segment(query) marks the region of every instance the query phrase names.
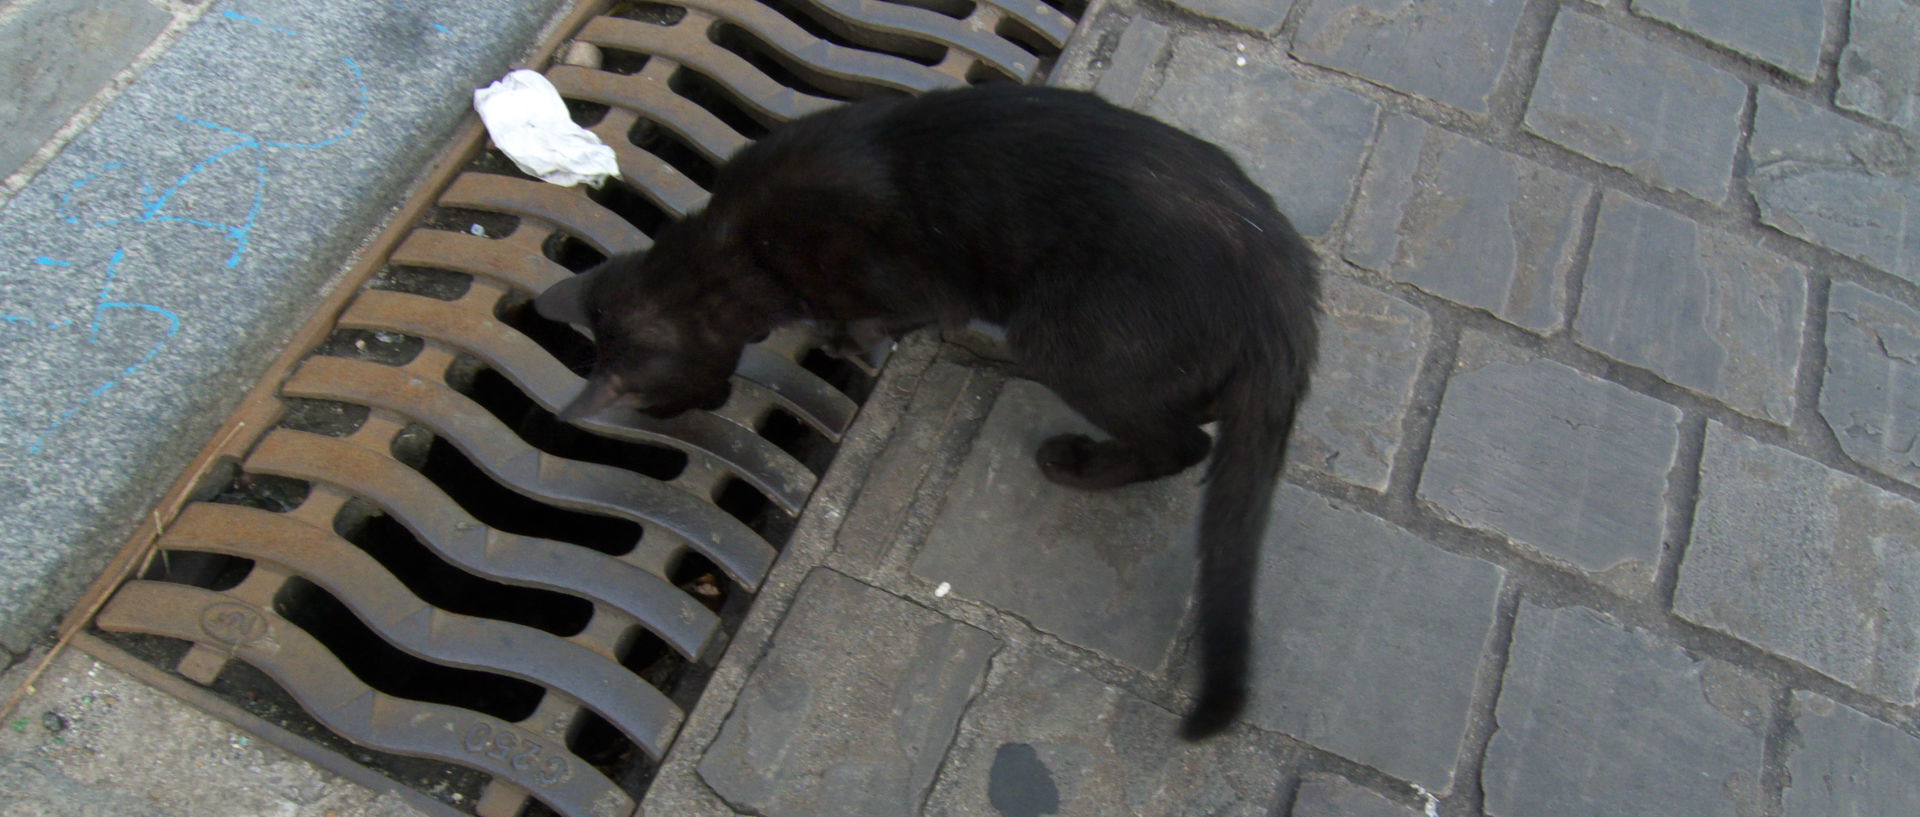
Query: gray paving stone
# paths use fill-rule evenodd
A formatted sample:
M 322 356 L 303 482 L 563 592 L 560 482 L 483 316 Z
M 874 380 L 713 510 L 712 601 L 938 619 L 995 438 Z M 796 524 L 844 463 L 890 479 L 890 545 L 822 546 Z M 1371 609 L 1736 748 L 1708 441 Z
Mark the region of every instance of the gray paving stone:
M 1402 116 L 1389 118 L 1362 179 L 1345 253 L 1349 260 L 1448 299 L 1487 310 L 1512 323 L 1541 332 L 1559 328 L 1565 299 L 1567 272 L 1576 258 L 1583 209 L 1592 187 L 1560 172 Z
M 1526 129 L 1604 164 L 1620 167 L 1658 187 L 1681 191 L 1716 204 L 1727 198 L 1746 85 L 1731 74 L 1647 41 L 1585 14 L 1563 10 L 1555 21 L 1524 119 Z
M 852 497 L 837 536 L 836 548 L 855 563 L 881 564 L 923 492 L 922 485 L 938 464 L 958 458 L 957 447 L 968 444 L 964 435 L 990 406 L 991 391 L 981 385 L 983 378 L 975 368 L 941 361 L 933 363 L 921 376 L 903 419 L 872 466 L 859 491 Z
M 1839 107 L 1879 119 L 1911 131 L 1920 132 L 1920 50 L 1913 45 L 1920 40 L 1920 6 L 1909 0 L 1851 0 L 1849 39 L 1838 65 L 1839 87 L 1834 100 Z
M 121 70 L 171 22 L 171 16 L 147 0 L 42 0 L 30 3 L 0 27 L 0 84 L 9 90 L 0 96 L 0 178 L 14 172 L 115 74 Z
M 1461 524 L 1494 532 L 1546 555 L 1589 571 L 1625 570 L 1649 578 L 1662 546 L 1668 473 L 1677 449 L 1679 411 L 1672 406 L 1550 361 L 1483 360 L 1493 341 L 1472 334 L 1463 342 L 1462 365 L 1447 387 L 1417 497 Z
M 1128 24 L 1109 58 L 1108 67 L 1102 72 L 1093 89 L 1095 93 L 1118 105 L 1131 106 L 1137 101 L 1144 90 L 1153 67 L 1169 43 L 1171 31 L 1168 27 L 1144 18 L 1136 18 Z
M 1387 487 L 1394 456 L 1402 443 L 1402 423 L 1413 398 L 1413 388 L 1430 342 L 1431 319 L 1424 311 L 1393 296 L 1341 278 L 1329 277 L 1324 283 L 1321 311 L 1321 350 L 1309 397 L 1302 405 L 1289 450 L 1289 460 L 1347 482 L 1381 491 Z
M 1797 367 L 1801 350 L 1807 286 L 1804 268 L 1738 237 L 1707 228 L 1663 208 L 1611 192 L 1604 196 L 1573 332 L 1581 344 L 1619 360 L 1649 369 L 1665 379 L 1722 400 L 1740 411 L 1786 425 L 1792 418 Z
M 1321 236 L 1337 222 L 1349 198 L 1379 114 L 1378 105 L 1350 92 L 1301 80 L 1278 67 L 1286 58 L 1262 43 L 1243 53 L 1232 46 L 1192 36 L 1176 41 L 1163 84 L 1154 95 L 1148 111 L 1225 147 L 1256 182 L 1263 186 L 1302 234 Z
M 1813 693 L 1796 692 L 1794 727 L 1797 738 L 1789 741 L 1787 765 L 1789 777 L 1783 796 L 1783 817 L 1823 817 L 1827 815 L 1920 815 L 1920 787 L 1913 784 L 1920 779 L 1920 742 L 1903 731 Z
M 1302 780 L 1289 817 L 1419 817 L 1419 812 L 1396 805 L 1379 794 L 1355 785 L 1341 778 L 1315 775 Z
M 1173 0 L 1175 5 L 1205 16 L 1226 21 L 1244 28 L 1270 33 L 1278 29 L 1294 4 L 1296 0 Z
M 1316 0 L 1303 12 L 1291 53 L 1305 61 L 1349 73 L 1409 94 L 1424 96 L 1472 112 L 1486 112 L 1490 94 L 1505 61 L 1524 4 L 1523 0 L 1485 0 L 1481 2 L 1432 3 L 1413 0 Z
M 1 210 L 0 343 L 9 362 L 0 376 L 0 621 L 0 643 L 17 648 L 40 633 L 107 561 L 313 305 L 469 111 L 472 89 L 494 80 L 517 60 L 559 4 L 556 0 L 477 4 L 451 0 L 410 0 L 400 8 L 388 3 L 288 3 L 217 7 L 186 30 Z
M 1441 551 L 1401 528 L 1292 484 L 1283 484 L 1276 495 L 1260 566 L 1251 720 L 1440 793 L 1449 789 L 1480 657 L 1493 620 L 1502 571 L 1491 564 Z
M 1482 777 L 1490 817 L 1529 817 L 1533 815 L 1607 815 L 1611 817 L 1741 817 L 1759 813 L 1759 784 L 1764 740 L 1761 731 L 1744 726 L 1721 708 L 1709 686 L 1710 661 L 1700 661 L 1643 633 L 1624 631 L 1584 608 L 1545 609 L 1526 602 L 1521 605 L 1496 714 L 1499 727 L 1489 745 Z
M 1105 653 L 1151 673 L 1163 666 L 1188 606 L 1195 567 L 1194 526 L 1199 468 L 1171 478 L 1107 491 L 1085 491 L 1052 484 L 1041 475 L 1032 457 L 1041 441 L 1060 432 L 1098 433 L 1043 387 L 1027 380 L 1007 383 L 967 455 L 911 569 L 913 574 L 931 583 L 950 582 L 953 594 L 998 606 L 1063 639 Z
M 979 688 L 998 641 L 990 635 L 829 570 L 817 569 L 805 580 L 792 607 L 698 767 L 701 778 L 734 807 L 768 817 L 815 815 L 890 817 L 912 813 L 931 786 L 964 708 Z
M 1676 614 L 1802 663 L 1862 691 L 1899 704 L 1914 704 L 1920 680 L 1920 536 L 1920 505 L 1799 456 L 1710 423 L 1701 470 L 1701 484 L 1691 540 L 1682 563 L 1674 605 Z
M 1826 331 L 1827 360 L 1820 398 L 1820 412 L 1846 454 L 1870 468 L 1920 486 L 1920 312 L 1854 284 L 1841 282 L 1831 288 Z
M 1768 3 L 1762 8 L 1741 3 L 1686 0 L 1633 0 L 1631 6 L 1634 13 L 1662 21 L 1735 51 L 1762 60 L 1804 80 L 1813 80 L 1817 72 L 1825 21 L 1824 0 L 1788 0 Z
M 1863 125 L 1769 88 L 1760 88 L 1750 152 L 1749 187 L 1760 208 L 1762 221 L 1792 235 L 1853 257 L 1911 281 L 1920 282 L 1920 170 L 1920 153 L 1913 141 Z
M 1266 817 L 1278 802 L 1282 767 L 1292 759 L 1276 738 L 1257 734 L 1229 736 L 1194 745 L 1177 738 L 1179 717 L 1133 695 L 1044 656 L 1023 652 L 997 660 L 990 686 L 969 709 L 937 785 L 922 814 L 932 817 L 1187 817 Z

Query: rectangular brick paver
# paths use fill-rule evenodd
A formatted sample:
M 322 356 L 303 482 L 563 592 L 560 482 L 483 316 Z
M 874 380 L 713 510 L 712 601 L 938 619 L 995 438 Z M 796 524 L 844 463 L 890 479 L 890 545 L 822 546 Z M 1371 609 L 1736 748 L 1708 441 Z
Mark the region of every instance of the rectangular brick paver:
M 1417 497 L 1462 524 L 1499 533 L 1525 546 L 1588 571 L 1607 571 L 1631 562 L 1637 574 L 1649 579 L 1662 547 L 1668 474 L 1678 448 L 1678 408 L 1547 360 L 1514 363 L 1497 356 L 1481 359 L 1494 341 L 1471 334 L 1462 342 L 1462 362 L 1450 381 L 1442 403 Z
M 1776 0 L 1760 3 L 1725 0 L 1702 2 L 1691 0 L 1632 0 L 1631 9 L 1635 13 L 1665 22 L 1715 43 L 1774 65 L 1803 80 L 1813 80 L 1816 72 L 1825 23 L 1825 0 Z
M 1824 817 L 1828 815 L 1920 815 L 1920 755 L 1920 739 L 1818 695 L 1804 691 L 1795 694 L 1793 727 L 1797 738 L 1789 742 L 1787 764 L 1789 776 L 1783 797 L 1784 817 Z
M 1625 630 L 1582 608 L 1547 609 L 1523 602 L 1516 624 L 1510 657 L 1496 709 L 1498 727 L 1488 747 L 1483 780 L 1489 817 L 1534 817 L 1538 815 L 1607 815 L 1611 817 L 1738 817 L 1758 813 L 1764 736 L 1719 707 L 1734 705 L 1765 706 L 1765 701 L 1739 702 L 1732 693 L 1709 689 L 1705 664 L 1642 633 Z
M 1197 468 L 1171 478 L 1107 491 L 1086 491 L 1047 482 L 1032 458 L 1041 441 L 1058 433 L 1097 433 L 1046 388 L 1030 381 L 1011 381 L 1004 387 L 954 481 L 911 572 L 928 583 L 950 582 L 953 594 L 998 606 L 1068 641 L 1100 651 L 1148 672 L 1157 672 L 1165 662 L 1189 604 L 1196 559 L 1193 527 L 1199 474 Z
M 1323 285 L 1320 356 L 1308 398 L 1302 405 L 1289 450 L 1289 460 L 1347 482 L 1380 491 L 1387 487 L 1393 460 L 1402 443 L 1402 423 L 1414 397 L 1413 388 L 1431 340 L 1431 319 L 1424 311 L 1396 297 L 1344 279 L 1330 278 Z
M 1554 170 L 1403 116 L 1389 118 L 1363 176 L 1345 253 L 1349 260 L 1453 301 L 1487 310 L 1512 323 L 1544 333 L 1562 323 L 1568 271 L 1576 259 L 1582 214 L 1592 186 Z
M 1851 0 L 1849 38 L 1839 64 L 1840 85 L 1834 99 L 1836 105 L 1889 123 L 1920 134 L 1920 49 L 1914 46 L 1920 39 L 1920 6 L 1908 0 Z
M 1913 169 L 1920 166 L 1920 144 L 1862 124 L 1770 88 L 1758 91 L 1753 135 L 1748 149 L 1753 167 L 1748 184 L 1761 210 L 1761 221 L 1792 235 L 1850 256 L 1911 281 L 1920 282 L 1920 178 Z
M 1275 502 L 1261 564 L 1251 720 L 1437 791 L 1449 790 L 1479 662 L 1493 618 L 1502 571 L 1490 564 L 1439 550 L 1393 524 L 1333 502 L 1309 490 L 1289 484 L 1281 487 Z
M 1554 24 L 1523 122 L 1528 130 L 1605 164 L 1619 167 L 1656 186 L 1717 203 L 1727 199 L 1746 86 L 1732 74 L 1640 38 L 1594 17 L 1562 8 Z
M 1195 35 L 1176 40 L 1164 82 L 1146 107 L 1149 112 L 1224 146 L 1242 165 L 1251 178 L 1263 186 L 1302 233 L 1314 237 L 1328 232 L 1343 212 L 1379 116 L 1379 105 L 1351 92 L 1299 79 L 1277 66 L 1286 57 L 1263 45 L 1242 52 L 1230 42 Z
M 1826 370 L 1820 392 L 1820 412 L 1846 454 L 1867 467 L 1920 486 L 1920 311 L 1853 283 L 1835 283 L 1830 292 L 1826 331 Z
M 1423 2 L 1416 0 L 1316 0 L 1304 11 L 1291 53 L 1305 61 L 1343 71 L 1409 94 L 1424 96 L 1476 113 L 1488 110 L 1488 98 L 1502 69 L 1524 5 L 1523 0 L 1488 0 L 1472 2 Z
M 1740 411 L 1784 424 L 1792 420 L 1807 293 L 1806 272 L 1800 265 L 1756 247 L 1747 239 L 1705 228 L 1673 212 L 1611 192 L 1604 199 L 1589 260 L 1583 296 L 1574 325 L 1575 337 L 1584 345 L 1616 359 L 1650 369 L 1667 380 L 1723 400 Z
M 998 641 L 993 636 L 831 571 L 818 569 L 807 578 L 787 616 L 699 766 L 700 777 L 734 807 L 767 817 L 898 817 L 912 813 L 931 786 L 962 711 L 979 686 Z
M 1380 795 L 1336 777 L 1312 776 L 1302 781 L 1289 817 L 1418 817 L 1418 812 L 1398 806 Z
M 923 815 L 929 817 L 1181 817 L 1204 814 L 1222 817 L 1267 817 L 1280 797 L 1281 769 L 1292 755 L 1270 736 L 1230 734 L 1196 745 L 1178 739 L 1178 716 L 1071 667 L 1030 651 L 999 658 L 992 682 L 970 709 Z
M 1742 436 L 1717 424 L 1710 424 L 1701 469 L 1701 487 L 1692 536 L 1681 567 L 1674 609 L 1681 617 L 1721 631 L 1802 663 L 1860 690 L 1899 704 L 1914 704 L 1920 680 L 1920 535 L 1920 505 L 1790 452 Z

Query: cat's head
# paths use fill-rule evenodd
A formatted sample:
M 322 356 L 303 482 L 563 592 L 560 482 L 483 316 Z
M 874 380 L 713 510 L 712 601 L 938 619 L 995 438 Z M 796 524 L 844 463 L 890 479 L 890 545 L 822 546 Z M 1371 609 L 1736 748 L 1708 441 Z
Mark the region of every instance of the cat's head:
M 636 257 L 614 257 L 596 269 L 555 285 L 536 300 L 536 308 L 543 316 L 588 327 L 595 340 L 598 358 L 580 393 L 558 413 L 559 419 L 570 422 L 620 405 L 665 417 L 696 408 L 718 408 L 729 392 L 729 380 L 745 342 L 722 326 L 727 317 L 702 308 L 697 299 L 686 299 L 642 285 L 646 264 Z

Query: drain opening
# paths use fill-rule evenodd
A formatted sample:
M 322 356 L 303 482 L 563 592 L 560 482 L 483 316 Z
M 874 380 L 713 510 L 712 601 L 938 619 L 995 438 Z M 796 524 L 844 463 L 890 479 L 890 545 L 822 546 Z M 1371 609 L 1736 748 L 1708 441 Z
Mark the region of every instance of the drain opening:
M 964 20 L 974 12 L 977 4 L 968 0 L 880 0 L 880 2 L 922 9 L 935 12 L 956 19 Z
M 614 179 L 596 189 L 589 188 L 585 191 L 588 198 L 623 219 L 646 235 L 652 236 L 671 219 L 668 213 L 634 189 L 629 183 Z M 661 147 L 672 144 L 697 160 L 697 154 L 673 140 L 667 139 Z M 656 156 L 673 163 L 656 149 L 642 145 Z M 688 171 L 676 165 L 684 174 Z
M 570 119 L 577 125 L 583 128 L 590 128 L 602 121 L 611 110 L 611 106 L 595 102 L 572 99 L 564 99 Z
M 596 351 L 591 341 L 570 325 L 544 318 L 533 308 L 531 298 L 502 299 L 495 313 L 496 320 L 522 334 L 542 348 L 548 355 L 565 365 L 575 374 L 584 376 L 590 369 L 596 358 Z
M 419 433 L 429 438 L 416 469 L 449 496 L 459 507 L 484 525 L 504 532 L 559 541 L 616 556 L 633 551 L 643 536 L 643 527 L 628 520 L 560 508 L 533 500 L 500 484 L 474 464 L 453 445 L 423 429 Z M 396 459 L 407 461 L 396 449 Z
M 840 78 L 816 70 L 800 61 L 790 58 L 744 28 L 730 23 L 716 23 L 708 32 L 709 40 L 741 58 L 782 85 L 812 96 L 842 101 L 880 96 L 896 96 L 905 94 L 898 90 Z
M 182 584 L 218 591 L 228 590 L 238 586 L 253 572 L 254 560 L 223 554 L 181 549 L 177 550 L 163 550 L 140 575 L 141 579 Z
M 690 145 L 674 136 L 671 131 L 643 117 L 637 120 L 626 136 L 628 141 L 666 163 L 701 187 L 710 188 L 717 171 L 716 165 Z M 665 214 L 661 213 L 660 224 L 666 220 Z M 652 234 L 652 230 L 642 227 L 643 232 Z M 609 207 L 624 216 L 617 208 Z
M 668 79 L 669 88 L 677 94 L 711 113 L 730 128 L 750 140 L 756 140 L 769 132 L 772 119 L 764 119 L 743 102 L 737 95 L 723 84 L 695 70 L 682 65 Z
M 287 398 L 285 410 L 278 427 L 338 438 L 349 437 L 360 429 L 371 415 L 371 410 L 367 407 L 356 404 L 330 400 L 303 398 Z
M 493 239 L 506 238 L 518 229 L 521 219 L 516 215 L 468 208 L 437 206 L 431 208 L 419 226 L 428 229 L 471 234 Z
M 667 4 L 651 2 L 618 2 L 607 12 L 608 16 L 637 20 L 667 26 L 675 25 L 686 17 L 686 8 Z
M 566 593 L 499 583 L 462 570 L 439 558 L 396 519 L 358 497 L 347 502 L 335 515 L 334 532 L 374 559 L 421 600 L 443 611 L 509 622 L 542 630 L 560 637 L 570 637 L 584 630 L 594 614 L 592 602 Z
M 593 268 L 606 260 L 607 256 L 582 240 L 563 232 L 555 231 L 542 244 L 541 250 L 545 257 L 575 273 L 583 272 Z
M 830 43 L 852 49 L 878 52 L 908 60 L 926 66 L 937 65 L 946 58 L 947 50 L 944 46 L 908 37 L 895 35 L 851 25 L 804 2 L 794 3 L 783 0 L 760 0 L 760 4 L 769 7 L 797 25 L 810 35 Z
M 383 266 L 367 285 L 372 289 L 407 293 L 444 301 L 455 301 L 465 296 L 472 286 L 473 276 L 466 273 L 423 267 L 390 264 Z
M 650 61 L 650 57 L 643 53 L 608 47 L 600 46 L 601 61 L 600 70 L 623 75 L 634 75 L 640 73 Z
M 316 355 L 368 361 L 388 366 L 403 366 L 416 359 L 425 345 L 421 338 L 396 332 L 343 328 L 337 328 L 313 351 Z
M 311 490 L 311 483 L 301 480 L 242 471 L 234 476 L 231 482 L 209 501 L 216 504 L 234 505 L 279 513 L 283 513 L 297 508 L 306 502 Z
M 542 687 L 516 678 L 425 661 L 392 646 L 366 626 L 347 605 L 314 583 L 298 577 L 289 580 L 272 601 L 275 612 L 325 645 L 354 675 L 374 689 L 402 698 L 465 708 L 511 722 L 531 716 L 546 692 Z
M 562 422 L 536 404 L 502 375 L 481 365 L 463 384 L 453 384 L 510 427 L 526 442 L 548 453 L 574 460 L 612 466 L 663 481 L 672 480 L 686 469 L 689 459 L 686 453 L 676 449 L 602 437 Z

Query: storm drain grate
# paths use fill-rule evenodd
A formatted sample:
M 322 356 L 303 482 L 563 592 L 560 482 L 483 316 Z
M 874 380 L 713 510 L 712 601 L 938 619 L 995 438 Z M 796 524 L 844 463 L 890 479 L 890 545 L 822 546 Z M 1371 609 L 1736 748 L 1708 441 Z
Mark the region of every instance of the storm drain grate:
M 87 644 L 203 684 L 233 704 L 484 817 L 537 813 L 613 817 L 631 812 L 855 413 L 873 372 L 826 357 L 805 330 L 783 331 L 746 350 L 724 406 L 663 421 L 634 411 L 567 426 L 551 415 L 580 388 L 592 345 L 575 328 L 543 320 L 529 306 L 533 295 L 613 254 L 646 250 L 651 230 L 702 205 L 716 163 L 777 123 L 851 99 L 995 80 L 1032 81 L 1061 50 L 1082 7 L 1035 0 L 681 0 L 590 8 L 548 74 L 579 121 L 616 149 L 623 178 L 596 192 L 558 188 L 521 176 L 470 127 L 442 163 L 437 192 L 363 262 L 340 311 L 324 314 L 274 370 L 285 378 L 257 388 L 181 484 L 192 492 L 152 542 L 138 536 L 121 561 L 147 558 L 137 576 L 116 586 L 109 578 Z

